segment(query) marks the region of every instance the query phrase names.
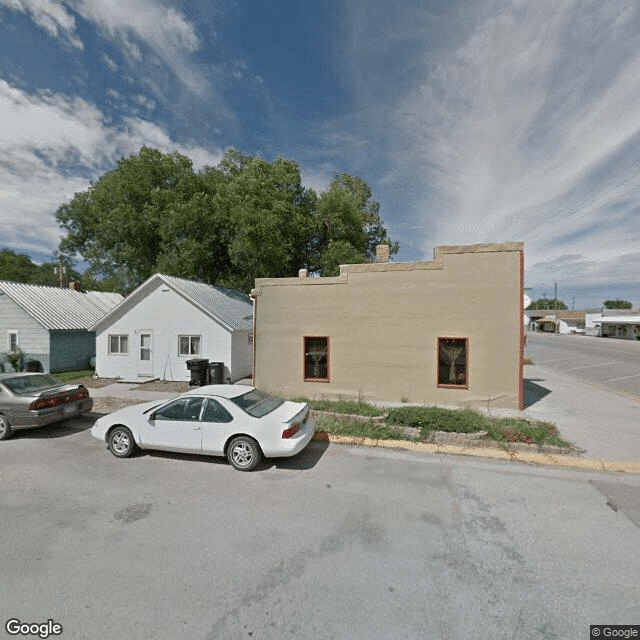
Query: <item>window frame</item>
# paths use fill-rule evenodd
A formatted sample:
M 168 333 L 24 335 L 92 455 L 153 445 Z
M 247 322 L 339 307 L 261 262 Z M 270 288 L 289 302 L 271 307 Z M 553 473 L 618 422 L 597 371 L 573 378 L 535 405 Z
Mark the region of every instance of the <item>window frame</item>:
M 330 346 L 330 337 L 328 336 L 308 335 L 310 336 L 305 335 L 303 338 L 303 378 L 304 382 L 313 382 L 330 383 L 330 355 L 331 351 Z M 326 340 L 326 347 L 327 351 L 326 358 L 326 377 L 307 377 L 306 373 L 307 369 L 307 340 Z
M 202 335 L 190 334 L 179 334 L 178 337 L 178 357 L 200 357 L 202 353 Z M 184 354 L 181 350 L 181 343 L 183 338 L 188 339 L 189 341 L 189 352 Z M 198 349 L 197 353 L 191 353 L 192 345 L 192 339 L 198 338 Z
M 18 351 L 20 347 L 19 338 L 19 334 L 18 330 L 7 330 L 7 350 L 9 353 Z M 12 337 L 15 336 L 15 347 L 12 347 Z
M 206 398 L 199 396 L 194 396 L 190 397 L 179 397 L 172 400 L 152 413 L 150 417 L 153 420 L 160 420 L 166 422 L 201 422 L 205 405 Z M 195 403 L 199 401 L 200 405 L 197 417 L 191 418 L 187 418 L 183 416 L 177 417 L 167 417 L 162 415 L 158 418 L 158 414 L 170 407 L 174 407 L 177 405 L 183 405 L 185 408 L 190 402 Z
M 452 389 L 469 389 L 469 363 L 470 359 L 469 346 L 469 337 L 455 336 L 437 336 L 436 355 L 436 378 L 437 388 Z M 465 384 L 440 383 L 440 368 L 441 364 L 440 360 L 441 344 L 442 340 L 449 340 L 464 341 L 465 359 L 464 366 Z
M 108 345 L 108 349 L 107 351 L 108 355 L 127 356 L 129 355 L 129 334 L 108 334 L 107 339 Z M 113 352 L 112 347 L 112 339 L 117 337 L 118 341 L 118 350 Z M 126 348 L 123 352 L 122 347 L 122 341 L 123 337 L 126 341 Z

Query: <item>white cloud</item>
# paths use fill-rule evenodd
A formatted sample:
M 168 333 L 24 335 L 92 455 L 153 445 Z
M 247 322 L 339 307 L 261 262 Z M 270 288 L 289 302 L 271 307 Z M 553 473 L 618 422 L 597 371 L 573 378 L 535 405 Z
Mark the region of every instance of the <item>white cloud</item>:
M 0 0 L 0 4 L 16 11 L 29 14 L 35 23 L 43 29 L 51 36 L 74 48 L 82 50 L 84 45 L 75 32 L 76 28 L 75 18 L 69 13 L 64 4 L 53 0 Z
M 179 151 L 192 159 L 195 166 L 214 165 L 222 158 L 222 152 L 175 141 L 159 125 L 137 118 L 126 119 L 119 127 L 111 124 L 96 106 L 84 100 L 51 93 L 30 95 L 0 79 L 0 154 L 0 235 L 5 245 L 30 254 L 47 254 L 57 247 L 60 231 L 53 216 L 58 206 L 72 197 L 75 192 L 86 189 L 90 179 L 94 179 L 113 166 L 120 157 L 136 153 L 143 144 L 166 152 Z
M 68 45 L 82 50 L 83 45 L 76 31 L 76 21 L 70 11 L 74 11 L 84 19 L 91 22 L 107 37 L 118 44 L 132 63 L 139 63 L 145 59 L 145 47 L 185 86 L 197 93 L 202 92 L 205 81 L 189 57 L 202 46 L 196 27 L 182 12 L 166 3 L 154 0 L 49 0 L 0 0 L 1 4 L 13 10 L 29 14 L 36 24 L 42 28 L 51 36 Z M 103 60 L 113 72 L 116 67 L 115 61 L 108 56 L 103 56 Z
M 109 56 L 105 54 L 103 54 L 102 59 L 109 69 L 114 73 L 118 71 L 118 66 L 116 62 Z
M 422 77 L 411 95 L 402 94 L 396 103 L 395 124 L 396 143 L 391 154 L 403 159 L 391 181 L 404 171 L 424 186 L 416 211 L 421 211 L 423 254 L 429 258 L 435 242 L 450 243 L 525 240 L 532 274 L 562 255 L 582 255 L 584 272 L 601 279 L 608 271 L 615 278 L 618 255 L 636 253 L 640 238 L 635 220 L 640 202 L 640 150 L 637 143 L 640 132 L 640 32 L 637 27 L 640 8 L 634 0 L 621 0 L 613 4 L 592 0 L 504 0 L 493 3 L 493 14 L 478 16 L 476 28 L 462 47 L 432 57 L 425 54 Z
M 86 19 L 92 22 L 113 41 L 118 43 L 133 62 L 140 62 L 144 56 L 139 44 L 148 47 L 164 66 L 172 71 L 177 79 L 196 92 L 202 91 L 203 79 L 190 60 L 190 54 L 198 50 L 201 43 L 195 26 L 177 9 L 152 0 L 112 0 L 105 2 L 98 0 L 73 0 L 75 9 Z
M 138 95 L 133 96 L 133 100 L 139 105 L 144 107 L 149 110 L 153 110 L 156 105 L 155 101 L 147 96 L 140 94 L 136 94 Z

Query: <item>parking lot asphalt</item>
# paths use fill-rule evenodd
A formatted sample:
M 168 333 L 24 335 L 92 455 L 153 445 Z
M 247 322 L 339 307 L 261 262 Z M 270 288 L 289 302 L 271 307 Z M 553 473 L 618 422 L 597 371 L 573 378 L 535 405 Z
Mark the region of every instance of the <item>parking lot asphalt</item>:
M 640 342 L 627 340 L 580 335 L 556 335 L 551 333 L 529 332 L 527 336 L 527 354 L 537 365 L 563 373 L 568 377 L 588 383 L 631 398 L 640 401 Z

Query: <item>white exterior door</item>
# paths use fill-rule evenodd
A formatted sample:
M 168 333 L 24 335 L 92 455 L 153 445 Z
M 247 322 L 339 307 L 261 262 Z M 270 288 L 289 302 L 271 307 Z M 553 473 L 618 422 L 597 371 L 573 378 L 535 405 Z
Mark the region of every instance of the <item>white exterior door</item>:
M 153 376 L 153 331 L 143 330 L 138 332 L 139 338 L 138 361 L 138 376 Z

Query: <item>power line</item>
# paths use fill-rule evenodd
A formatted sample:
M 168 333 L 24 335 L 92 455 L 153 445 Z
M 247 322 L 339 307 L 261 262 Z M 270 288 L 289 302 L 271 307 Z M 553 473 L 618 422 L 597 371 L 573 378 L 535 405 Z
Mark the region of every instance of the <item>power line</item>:
M 533 245 L 549 235 L 544 232 L 551 230 L 557 225 L 569 220 L 583 209 L 583 207 L 591 204 L 613 192 L 637 177 L 637 173 L 634 172 L 628 177 L 622 181 L 614 182 L 617 177 L 640 164 L 640 160 L 636 160 L 609 177 L 604 181 L 603 186 L 608 185 L 612 185 L 604 191 L 601 190 L 597 195 L 591 194 L 582 198 L 576 202 L 567 204 L 555 211 L 551 217 L 537 225 L 524 232 L 524 238 L 526 242 L 528 237 L 535 236 L 541 234 L 545 234 L 540 238 L 528 241 Z M 617 197 L 613 202 L 605 203 L 608 205 L 616 202 L 640 188 L 640 184 L 636 186 Z M 606 205 L 604 204 L 591 211 L 584 212 L 575 219 L 574 222 L 599 211 Z M 558 219 L 558 214 L 571 210 L 571 213 Z

